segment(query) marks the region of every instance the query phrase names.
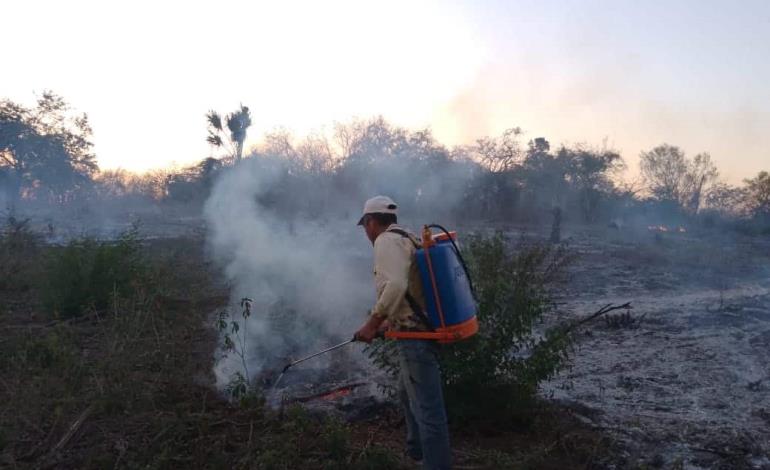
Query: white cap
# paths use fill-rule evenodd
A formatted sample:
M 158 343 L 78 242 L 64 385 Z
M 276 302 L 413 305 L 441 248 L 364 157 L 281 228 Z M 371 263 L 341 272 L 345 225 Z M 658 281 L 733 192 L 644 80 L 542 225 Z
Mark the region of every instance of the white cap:
M 364 216 L 368 214 L 379 213 L 392 214 L 397 215 L 397 211 L 398 209 L 396 203 L 389 197 L 379 195 L 381 196 L 376 196 L 366 201 L 361 219 L 359 220 L 358 225 L 363 225 Z

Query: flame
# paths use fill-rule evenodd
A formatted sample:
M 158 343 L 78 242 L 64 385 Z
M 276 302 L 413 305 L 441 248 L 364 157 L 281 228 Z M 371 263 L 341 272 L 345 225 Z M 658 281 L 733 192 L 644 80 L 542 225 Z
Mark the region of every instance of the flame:
M 680 233 L 686 233 L 687 230 L 684 227 L 680 226 L 674 229 L 675 228 L 670 228 L 664 225 L 651 225 L 647 227 L 649 231 L 660 232 L 667 232 L 672 231 Z
M 353 388 L 341 388 L 343 389 L 336 390 L 321 396 L 320 399 L 329 401 L 346 396 L 350 394 Z
M 296 398 L 290 401 L 302 403 L 314 400 L 320 400 L 331 401 L 351 394 L 354 389 L 365 384 L 366 383 L 353 383 L 324 392 L 308 396 Z

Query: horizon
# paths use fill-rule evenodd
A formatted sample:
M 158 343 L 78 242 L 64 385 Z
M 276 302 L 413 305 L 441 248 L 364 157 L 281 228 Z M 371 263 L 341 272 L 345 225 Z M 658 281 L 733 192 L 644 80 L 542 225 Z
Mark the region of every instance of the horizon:
M 151 6 L 148 1 L 117 8 L 93 2 L 61 3 L 42 1 L 3 7 L 10 36 L 26 39 L 8 49 L 9 63 L 17 64 L 12 75 L 3 75 L 2 97 L 27 105 L 46 88 L 62 96 L 76 111 L 88 113 L 94 130 L 94 148 L 100 168 L 139 172 L 190 165 L 216 153 L 206 142 L 205 113 L 211 109 L 227 114 L 242 103 L 251 108 L 253 122 L 245 147 L 255 145 L 265 133 L 284 127 L 296 137 L 329 130 L 334 123 L 382 115 L 391 124 L 413 130 L 429 128 L 438 142 L 448 147 L 472 143 L 476 138 L 500 135 L 504 129 L 520 126 L 525 132 L 521 142 L 544 136 L 553 146 L 606 143 L 621 154 L 634 176 L 639 153 L 665 142 L 680 147 L 689 156 L 710 152 L 723 180 L 736 184 L 768 168 L 770 150 L 770 92 L 765 85 L 770 79 L 770 4 L 759 2 L 654 2 L 639 6 L 633 3 L 503 2 L 392 2 L 386 6 L 355 2 L 302 5 L 223 3 L 207 10 L 205 3 Z

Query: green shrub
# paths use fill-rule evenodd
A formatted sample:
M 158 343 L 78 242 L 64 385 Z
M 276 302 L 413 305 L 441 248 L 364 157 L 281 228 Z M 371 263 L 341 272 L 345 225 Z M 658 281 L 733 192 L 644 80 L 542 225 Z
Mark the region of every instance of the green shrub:
M 139 289 L 149 287 L 150 283 L 148 266 L 141 253 L 138 238 L 138 231 L 135 227 L 121 234 L 117 241 L 99 241 L 89 238 L 74 240 L 65 246 L 52 250 L 46 269 L 42 295 L 44 304 L 56 317 L 69 318 L 79 315 L 89 309 L 104 310 L 111 306 L 117 299 L 129 297 Z
M 361 470 L 389 470 L 397 468 L 403 468 L 403 466 L 399 464 L 398 460 L 394 454 L 386 448 L 376 445 L 367 446 L 361 453 L 358 459 L 352 467 L 353 468 Z
M 0 232 L 0 290 L 28 290 L 33 284 L 40 251 L 40 237 L 31 230 L 28 224 L 29 220 L 20 220 L 10 216 L 6 221 L 5 225 Z
M 325 450 L 328 454 L 329 458 L 334 461 L 342 461 L 349 455 L 350 449 L 350 430 L 345 424 L 335 420 L 330 420 L 322 430 L 321 437 Z
M 473 278 L 479 304 L 478 318 L 480 325 L 479 334 L 466 341 L 443 348 L 442 363 L 447 405 L 456 419 L 505 419 L 527 409 L 535 399 L 539 384 L 557 372 L 567 359 L 569 338 L 555 329 L 540 336 L 533 330 L 552 305 L 549 287 L 562 273 L 570 258 L 563 247 L 554 248 L 550 245 L 519 246 L 515 251 L 509 250 L 505 239 L 500 233 L 490 238 L 472 237 L 467 245 L 467 262 Z
M 570 259 L 564 248 L 547 245 L 519 246 L 512 251 L 502 233 L 490 237 L 472 236 L 465 244 L 464 254 L 475 286 L 479 308 L 477 316 L 479 323 L 479 333 L 470 339 L 441 347 L 441 358 L 445 397 L 450 418 L 457 425 L 471 420 L 496 422 L 522 419 L 535 400 L 539 384 L 559 371 L 567 360 L 570 344 L 569 335 L 561 329 L 552 329 L 539 336 L 534 329 L 552 305 L 548 287 L 559 278 Z M 376 363 L 392 374 L 397 372 L 394 342 L 381 342 L 370 349 L 370 354 Z
M 38 335 L 31 335 L 21 344 L 21 348 L 17 351 L 15 359 L 24 367 L 28 370 L 41 369 L 50 369 L 55 367 L 59 369 L 63 369 L 72 364 L 75 359 L 76 354 L 73 346 L 72 339 L 65 330 L 54 329 L 54 330 Z

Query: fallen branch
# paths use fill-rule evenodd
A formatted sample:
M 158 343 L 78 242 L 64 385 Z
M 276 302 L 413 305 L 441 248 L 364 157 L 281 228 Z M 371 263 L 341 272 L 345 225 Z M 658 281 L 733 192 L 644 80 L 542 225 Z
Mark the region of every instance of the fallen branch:
M 224 425 L 238 426 L 239 427 L 250 426 L 250 423 L 242 423 L 238 422 L 228 419 L 223 419 L 214 422 L 208 423 L 209 428 L 210 427 L 214 427 Z
M 65 448 L 86 420 L 93 412 L 96 407 L 93 403 L 86 408 L 70 426 L 65 434 L 49 452 L 38 462 L 37 467 L 40 470 L 45 470 L 57 467 L 59 458 L 57 457 L 58 452 Z
M 76 433 L 85 421 L 92 413 L 96 407 L 93 403 L 86 408 L 70 426 L 65 434 L 53 448 L 49 454 L 54 454 L 64 448 Z
M 741 457 L 746 455 L 750 453 L 747 449 L 742 452 L 735 452 L 723 451 L 716 449 L 709 448 L 703 447 L 689 446 L 689 450 L 711 453 L 719 456 L 725 458 L 730 458 Z
M 615 306 L 611 303 L 604 306 L 597 311 L 590 315 L 584 318 L 572 323 L 566 327 L 563 331 L 564 333 L 568 333 L 581 326 L 605 314 L 615 310 L 624 309 L 629 310 L 633 308 L 630 302 L 625 302 L 627 303 L 621 305 Z

